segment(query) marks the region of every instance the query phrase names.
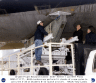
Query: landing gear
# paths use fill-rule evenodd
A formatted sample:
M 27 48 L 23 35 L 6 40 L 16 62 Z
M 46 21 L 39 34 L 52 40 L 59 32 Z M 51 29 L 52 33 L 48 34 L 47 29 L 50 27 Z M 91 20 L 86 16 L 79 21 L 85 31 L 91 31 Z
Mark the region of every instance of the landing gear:
M 49 71 L 45 68 L 40 68 L 38 75 L 49 75 Z
M 10 75 L 16 75 L 15 70 L 11 69 L 13 70 L 10 70 Z

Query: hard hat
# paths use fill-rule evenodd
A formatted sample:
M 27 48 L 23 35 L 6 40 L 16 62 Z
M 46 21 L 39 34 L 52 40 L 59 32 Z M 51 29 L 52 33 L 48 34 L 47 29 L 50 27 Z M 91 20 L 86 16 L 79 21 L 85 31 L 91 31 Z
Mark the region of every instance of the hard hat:
M 42 21 L 39 20 L 37 23 L 38 26 Z

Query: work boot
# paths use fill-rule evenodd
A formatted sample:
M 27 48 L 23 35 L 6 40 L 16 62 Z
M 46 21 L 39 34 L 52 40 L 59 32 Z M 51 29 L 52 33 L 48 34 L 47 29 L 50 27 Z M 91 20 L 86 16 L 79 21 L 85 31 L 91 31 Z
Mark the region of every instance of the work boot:
M 39 65 L 43 65 L 43 63 L 41 61 L 37 60 L 38 61 L 34 64 L 36 65 L 41 64 Z

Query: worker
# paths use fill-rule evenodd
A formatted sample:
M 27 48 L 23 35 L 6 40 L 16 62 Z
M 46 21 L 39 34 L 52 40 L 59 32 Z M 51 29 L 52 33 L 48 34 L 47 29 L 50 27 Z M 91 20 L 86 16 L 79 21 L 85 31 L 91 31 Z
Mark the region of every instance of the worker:
M 87 34 L 85 38 L 86 40 L 85 39 L 85 44 L 92 44 L 90 45 L 94 44 L 92 45 L 96 44 L 96 34 L 94 32 L 95 30 L 93 26 L 89 26 L 87 30 Z
M 79 41 L 75 41 L 75 43 L 83 43 L 83 31 L 81 29 L 81 25 L 79 23 L 76 27 L 76 31 L 73 33 L 73 37 L 70 38 L 70 39 L 76 36 L 78 36 Z
M 35 43 L 35 47 L 42 45 L 43 45 L 43 43 L 44 35 L 48 35 L 48 34 L 44 29 L 43 22 L 39 20 L 37 23 L 37 29 L 35 33 L 35 38 L 34 39 Z M 42 47 L 35 49 L 35 51 L 36 63 L 34 64 L 38 64 L 43 65 L 43 63 L 41 62 L 42 48 Z

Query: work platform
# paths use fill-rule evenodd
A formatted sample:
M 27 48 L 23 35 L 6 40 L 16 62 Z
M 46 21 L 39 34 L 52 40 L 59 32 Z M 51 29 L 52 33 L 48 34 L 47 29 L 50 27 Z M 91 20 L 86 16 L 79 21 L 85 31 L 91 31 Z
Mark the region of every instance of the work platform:
M 3 76 L 3 71 L 8 71 L 9 73 L 7 74 L 12 75 L 14 74 L 12 73 L 14 70 L 15 75 L 75 75 L 75 68 L 74 55 L 74 51 L 73 44 L 63 43 L 46 43 L 46 44 L 33 48 L 28 48 L 30 49 L 21 50 L 20 52 L 4 57 L 2 57 L 0 67 L 1 65 L 1 69 L 0 70 Z M 35 65 L 36 61 L 35 57 L 34 50 L 39 48 L 42 47 L 42 56 L 41 56 L 43 64 L 44 64 L 43 66 L 37 65 Z M 66 64 L 66 57 L 68 52 L 72 53 L 71 54 L 72 60 L 72 62 L 68 64 Z M 67 46 L 68 46 L 70 50 L 68 50 Z M 45 51 L 46 50 L 48 51 Z

